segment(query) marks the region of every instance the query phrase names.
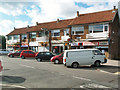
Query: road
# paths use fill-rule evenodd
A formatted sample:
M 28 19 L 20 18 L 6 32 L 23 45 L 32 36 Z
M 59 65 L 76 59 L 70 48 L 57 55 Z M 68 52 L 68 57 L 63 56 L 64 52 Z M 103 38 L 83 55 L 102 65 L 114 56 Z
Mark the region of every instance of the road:
M 3 89 L 6 88 L 45 88 L 87 88 L 118 88 L 118 79 L 119 79 L 117 74 L 114 73 L 117 72 L 118 68 L 119 67 L 115 67 L 108 65 L 104 65 L 98 68 L 94 67 L 86 66 L 82 66 L 76 69 L 70 68 L 65 67 L 63 64 L 54 64 L 51 62 L 38 62 L 34 59 L 28 59 L 14 58 L 10 58 L 6 56 L 0 56 L 0 59 L 2 59 L 2 62 L 4 69 L 1 74 L 0 76 L 1 81 L 2 81 L 0 85 Z

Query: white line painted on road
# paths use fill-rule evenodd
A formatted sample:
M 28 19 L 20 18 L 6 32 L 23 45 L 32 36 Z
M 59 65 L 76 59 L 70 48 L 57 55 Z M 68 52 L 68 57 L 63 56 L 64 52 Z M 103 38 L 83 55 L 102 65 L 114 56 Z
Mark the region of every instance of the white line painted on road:
M 87 81 L 92 81 L 92 80 L 85 78 L 73 76 L 73 78 L 75 78 Z
M 36 67 L 26 66 L 28 65 L 19 64 L 22 66 L 30 68 L 34 68 Z
M 25 88 L 27 87 L 17 85 L 13 85 L 5 84 L 0 84 L 0 86 L 12 87 L 21 88 Z
M 98 69 L 96 70 L 98 71 L 110 74 L 115 75 L 117 74 L 113 73 L 112 73 L 105 71 Z
M 93 83 L 88 84 L 80 85 L 80 88 L 109 88 L 111 87 L 104 86 L 99 84 Z

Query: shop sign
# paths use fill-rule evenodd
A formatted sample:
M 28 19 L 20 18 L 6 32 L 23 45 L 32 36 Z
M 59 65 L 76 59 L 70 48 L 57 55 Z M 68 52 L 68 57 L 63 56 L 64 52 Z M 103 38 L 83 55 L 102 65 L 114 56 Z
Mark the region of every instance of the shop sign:
M 38 46 L 38 42 L 29 42 L 29 46 Z
M 95 46 L 99 45 L 99 42 L 83 42 L 82 45 L 85 46 Z
M 74 42 L 76 43 L 71 43 L 71 46 L 78 46 L 78 42 Z
M 109 41 L 105 41 L 103 42 L 99 42 L 99 45 L 102 45 L 100 46 L 105 45 L 109 45 L 108 42 Z
M 28 47 L 28 44 L 22 44 L 21 47 Z
M 108 46 L 98 46 L 95 48 L 108 48 Z

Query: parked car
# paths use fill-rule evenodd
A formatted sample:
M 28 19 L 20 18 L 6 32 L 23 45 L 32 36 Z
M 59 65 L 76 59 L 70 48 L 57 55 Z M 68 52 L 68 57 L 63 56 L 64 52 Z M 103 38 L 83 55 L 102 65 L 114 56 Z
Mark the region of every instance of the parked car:
M 11 58 L 16 56 L 20 56 L 20 53 L 23 51 L 15 51 L 17 52 L 10 53 L 9 52 L 8 57 L 12 57 Z
M 104 57 L 106 56 L 102 54 L 102 52 L 96 49 L 78 49 L 74 50 L 65 50 L 63 58 L 63 61 L 64 65 L 69 66 L 73 66 L 71 67 L 76 68 L 80 65 L 94 65 L 98 67 L 99 67 L 101 63 L 106 63 L 107 61 L 108 60 Z
M 39 60 L 39 62 L 43 60 L 50 60 L 51 58 L 52 57 L 56 55 L 50 52 L 38 52 L 35 57 L 38 62 Z
M 3 49 L 1 50 L 0 51 L 0 55 L 6 55 L 12 51 L 7 50 Z
M 23 59 L 25 59 L 27 57 L 28 58 L 29 57 L 30 58 L 35 57 L 36 53 L 31 50 L 24 50 L 20 53 L 20 57 Z
M 0 60 L 0 73 L 3 69 L 2 62 Z
M 52 62 L 54 62 L 54 64 L 63 63 L 63 53 L 60 54 L 56 56 L 54 56 L 49 60 Z

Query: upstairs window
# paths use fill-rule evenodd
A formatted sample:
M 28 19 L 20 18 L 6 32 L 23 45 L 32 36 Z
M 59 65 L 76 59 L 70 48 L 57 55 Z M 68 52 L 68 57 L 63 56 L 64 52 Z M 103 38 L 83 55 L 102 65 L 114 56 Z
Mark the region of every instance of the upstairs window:
M 15 35 L 13 36 L 14 40 L 20 39 L 20 36 L 19 35 Z
M 72 35 L 83 35 L 84 33 L 84 26 L 74 26 L 76 27 L 72 27 Z
M 12 36 L 8 36 L 8 40 L 12 40 Z
M 108 31 L 108 24 L 95 24 L 93 25 L 89 25 L 89 33 L 93 33 L 106 32 Z
M 69 29 L 65 29 L 64 32 L 64 36 L 69 36 Z
M 36 38 L 36 32 L 32 32 L 31 34 L 30 32 L 30 38 Z
M 60 37 L 60 30 L 52 30 L 51 33 L 52 37 Z
M 27 35 L 25 34 L 23 35 L 22 36 L 22 40 L 27 39 Z

